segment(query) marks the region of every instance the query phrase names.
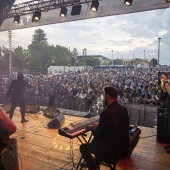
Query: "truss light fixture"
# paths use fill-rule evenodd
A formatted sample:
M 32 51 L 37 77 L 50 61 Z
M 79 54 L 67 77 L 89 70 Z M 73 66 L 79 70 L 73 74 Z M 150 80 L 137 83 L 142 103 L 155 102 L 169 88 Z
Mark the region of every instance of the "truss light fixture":
M 91 10 L 92 12 L 96 12 L 98 10 L 99 4 L 98 0 L 93 0 L 91 6 Z
M 80 5 L 75 5 L 77 6 L 73 6 L 72 9 L 71 14 L 72 16 L 76 15 L 80 15 L 81 10 L 82 6 Z
M 65 7 L 61 7 L 60 15 L 62 18 L 66 17 L 67 13 L 67 8 Z
M 130 6 L 132 4 L 133 0 L 125 0 L 124 3 L 125 4 L 128 6 Z
M 32 22 L 38 22 L 40 20 L 41 16 L 41 11 L 36 11 L 33 13 Z
M 20 14 L 19 16 L 18 14 L 14 16 L 14 20 L 12 21 L 16 24 L 19 24 L 20 22 Z

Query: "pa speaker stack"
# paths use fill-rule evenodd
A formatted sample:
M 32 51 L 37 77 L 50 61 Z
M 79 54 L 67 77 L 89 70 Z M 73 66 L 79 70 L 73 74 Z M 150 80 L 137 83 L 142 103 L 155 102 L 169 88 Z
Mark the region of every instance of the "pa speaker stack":
M 60 110 L 54 107 L 47 107 L 43 112 L 44 116 L 46 116 L 52 120 L 47 124 L 48 128 L 57 128 L 57 129 L 61 128 L 61 127 L 65 121 L 65 119 L 64 114 L 60 112 Z
M 5 168 L 5 170 L 19 170 L 18 156 L 17 141 L 16 139 L 12 138 L 11 137 L 9 143 L 12 148 L 12 150 L 7 149 L 5 152 L 1 154 L 1 159 L 3 164 Z
M 170 144 L 170 138 L 168 134 L 167 129 L 165 127 L 165 108 L 158 108 L 157 119 L 157 142 L 162 143 Z

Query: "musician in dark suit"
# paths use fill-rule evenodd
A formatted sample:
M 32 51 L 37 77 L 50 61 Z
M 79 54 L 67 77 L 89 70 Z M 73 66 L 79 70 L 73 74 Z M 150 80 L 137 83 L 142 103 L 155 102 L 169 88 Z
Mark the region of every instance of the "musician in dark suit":
M 12 119 L 14 111 L 17 105 L 19 105 L 19 106 L 21 110 L 21 114 L 22 120 L 21 118 L 21 123 L 29 121 L 25 119 L 25 95 L 24 95 L 26 88 L 32 88 L 33 86 L 27 83 L 24 79 L 24 78 L 23 74 L 18 74 L 18 75 L 16 80 L 12 80 L 12 81 L 7 93 L 7 99 L 9 102 L 9 98 L 12 92 L 12 98 L 11 102 L 10 115 L 9 114 L 10 119 Z
M 85 162 L 89 170 L 95 170 L 99 169 L 99 166 L 102 158 L 106 157 L 111 156 L 114 158 L 119 158 L 124 156 L 128 154 L 129 150 L 129 121 L 128 112 L 126 108 L 121 105 L 117 102 L 117 98 L 118 94 L 116 89 L 111 87 L 105 87 L 104 92 L 104 102 L 106 106 L 106 108 L 100 115 L 99 122 L 98 126 L 93 125 L 86 127 L 87 130 L 91 130 L 94 136 L 94 137 L 91 143 L 86 143 L 81 145 L 80 147 L 80 151 Z M 94 154 L 95 158 L 93 160 L 92 154 Z

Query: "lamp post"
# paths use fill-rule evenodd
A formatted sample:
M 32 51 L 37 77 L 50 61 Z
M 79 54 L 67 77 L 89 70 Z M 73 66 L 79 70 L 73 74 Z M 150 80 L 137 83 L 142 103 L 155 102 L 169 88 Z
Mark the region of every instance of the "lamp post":
M 104 48 L 107 49 L 111 49 L 112 55 L 112 67 L 114 65 L 113 56 L 113 49 L 109 48 Z
M 158 65 L 159 63 L 160 51 L 160 42 L 161 38 L 159 36 L 158 41 Z
M 144 60 L 145 58 L 145 50 L 143 50 L 144 52 Z

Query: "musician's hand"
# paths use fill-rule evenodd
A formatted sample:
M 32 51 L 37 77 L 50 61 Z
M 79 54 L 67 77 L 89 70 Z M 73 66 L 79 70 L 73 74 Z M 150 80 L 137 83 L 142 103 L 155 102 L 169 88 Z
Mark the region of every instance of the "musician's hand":
M 87 125 L 86 127 L 86 131 L 92 131 L 96 129 L 96 126 L 95 126 L 91 124 L 92 125 Z
M 163 82 L 166 82 L 167 80 L 167 76 L 163 74 L 162 76 Z
M 95 122 L 94 122 L 91 124 L 97 127 L 99 123 Z
M 85 129 L 86 131 L 90 131 L 91 125 L 87 125 Z

